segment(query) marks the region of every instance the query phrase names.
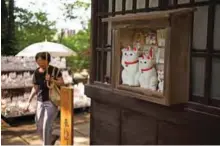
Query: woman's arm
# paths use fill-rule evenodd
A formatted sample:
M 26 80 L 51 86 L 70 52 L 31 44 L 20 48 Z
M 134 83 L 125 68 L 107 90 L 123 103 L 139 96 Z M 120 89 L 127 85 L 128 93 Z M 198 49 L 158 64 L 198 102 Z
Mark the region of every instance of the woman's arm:
M 34 85 L 34 86 L 31 91 L 31 93 L 29 97 L 28 102 L 31 102 L 34 96 L 35 96 L 37 92 L 35 91 L 39 90 L 36 88 L 38 88 L 37 85 Z
M 25 110 L 27 111 L 33 98 L 36 94 L 37 92 L 36 91 L 38 90 L 38 86 L 36 85 L 34 85 L 31 91 L 31 93 L 28 99 L 27 105 Z

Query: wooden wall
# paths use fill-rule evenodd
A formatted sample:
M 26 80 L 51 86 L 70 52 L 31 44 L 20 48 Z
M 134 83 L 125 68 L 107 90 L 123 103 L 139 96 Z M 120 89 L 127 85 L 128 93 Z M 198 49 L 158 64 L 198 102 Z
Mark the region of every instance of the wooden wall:
M 131 144 L 135 145 L 142 144 L 204 144 L 220 144 L 220 137 L 219 139 L 220 131 L 220 117 L 216 117 L 211 115 L 207 115 L 188 111 L 184 105 L 180 105 L 176 107 L 166 107 L 144 101 L 118 93 L 111 91 L 113 90 L 88 85 L 86 88 L 86 94 L 90 97 L 92 97 L 91 118 L 91 135 L 90 139 L 92 144 L 110 145 L 124 144 L 122 145 Z
M 187 104 L 174 107 L 166 107 L 137 99 L 129 95 L 124 95 L 114 89 L 103 88 L 93 85 L 87 85 L 85 91 L 87 96 L 92 97 L 91 118 L 91 135 L 90 139 L 92 144 L 172 144 L 220 144 L 220 115 L 219 110 L 206 106 L 206 110 L 202 110 L 205 105 L 199 105 L 198 110 L 196 111 L 189 108 Z M 195 13 L 194 17 L 192 47 L 198 49 L 205 50 L 207 41 L 208 10 L 209 12 L 208 6 L 198 6 L 198 11 Z M 205 88 L 204 86 L 205 66 L 205 58 L 192 57 L 192 95 L 204 95 Z M 220 33 L 218 27 L 214 27 L 214 48 L 218 49 L 219 41 L 216 41 Z M 108 27 L 108 44 L 111 44 L 111 25 L 109 22 Z M 132 0 L 126 0 L 126 10 L 132 9 Z M 120 11 L 122 9 L 120 4 L 124 0 L 116 0 L 117 5 L 116 7 L 116 11 Z M 107 74 L 110 74 L 110 53 L 108 53 Z M 157 6 L 159 0 L 149 0 L 150 6 Z M 137 9 L 142 7 L 144 0 L 137 0 Z M 216 20 L 218 17 L 220 8 L 218 4 L 216 8 Z M 185 3 L 192 0 L 178 0 L 178 3 Z M 111 7 L 112 1 L 109 0 L 109 12 L 111 12 Z M 214 77 L 212 82 L 218 82 L 218 78 Z M 215 21 L 215 26 L 218 26 L 220 21 Z M 218 61 L 213 67 L 213 69 L 218 67 L 217 66 Z M 207 110 L 212 114 L 203 113 L 202 111 L 206 112 Z M 94 25 L 92 31 L 98 28 Z M 93 34 L 93 38 L 98 37 Z M 194 0 L 196 1 L 202 1 L 204 0 Z

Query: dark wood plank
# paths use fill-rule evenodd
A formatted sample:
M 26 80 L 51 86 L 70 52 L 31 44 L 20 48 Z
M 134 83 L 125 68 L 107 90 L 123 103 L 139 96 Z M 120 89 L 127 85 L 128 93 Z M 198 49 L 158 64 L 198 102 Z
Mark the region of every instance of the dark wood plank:
M 119 130 L 120 117 L 120 113 L 119 109 L 93 101 L 92 106 L 91 123 L 92 121 L 91 128 L 91 144 L 96 145 L 118 145 L 119 143 L 120 135 Z
M 159 6 L 161 10 L 165 10 L 168 6 L 169 4 L 169 0 L 159 0 Z
M 111 14 L 112 12 L 112 16 L 115 16 L 115 10 L 116 4 L 116 0 L 112 0 L 112 10 Z
M 150 117 L 145 116 L 138 113 L 126 110 L 123 110 L 122 113 L 122 119 L 121 123 L 122 127 L 122 135 L 121 133 L 122 139 L 122 145 L 146 145 L 153 144 L 153 145 L 157 143 L 156 138 L 157 124 L 156 120 Z
M 129 20 L 127 21 L 140 20 L 145 20 L 158 19 L 167 18 L 171 15 L 175 13 L 176 14 L 186 13 L 191 12 L 195 10 L 195 8 L 183 8 L 181 9 L 172 10 L 166 11 L 159 11 L 146 13 L 142 14 L 144 13 L 137 14 L 125 15 L 113 17 L 105 18 L 102 19 L 102 22 L 106 22 L 110 21 L 115 22 L 120 21 L 124 21 Z
M 149 8 L 149 0 L 145 0 L 145 9 Z
M 173 0 L 173 3 L 174 7 L 177 7 L 178 3 L 178 0 Z
M 122 0 L 122 14 L 125 14 L 126 8 L 126 0 Z
M 168 123 L 164 122 L 160 122 L 159 124 L 158 143 L 158 144 L 163 145 L 199 145 L 204 144 L 208 145 L 213 144 L 220 144 L 220 140 L 217 135 L 219 135 L 219 130 L 220 125 L 215 128 L 215 126 L 206 125 L 200 124 L 199 123 L 196 125 L 175 125 Z
M 95 81 L 96 75 L 96 69 L 97 71 L 96 64 L 97 59 L 96 61 L 97 55 L 95 50 L 97 47 L 97 33 L 98 29 L 97 25 L 98 19 L 97 15 L 98 13 L 98 0 L 92 0 L 91 7 L 91 38 L 90 36 L 91 44 L 91 52 L 90 69 L 90 83 L 93 83 L 94 79 Z
M 189 75 L 190 69 L 190 48 L 189 44 L 190 44 L 191 29 L 192 13 L 187 13 L 189 14 L 184 14 L 176 16 L 171 17 L 171 22 L 172 28 L 171 26 L 170 45 L 170 61 L 169 63 L 170 69 L 169 73 L 170 79 L 168 82 L 169 83 L 170 97 L 170 102 L 171 104 L 180 103 L 184 103 L 188 102 L 189 98 L 189 87 L 190 73 Z
M 145 101 L 136 98 L 129 94 L 125 94 L 121 92 L 117 92 L 117 93 L 111 89 L 105 88 L 100 88 L 99 86 L 91 85 L 86 85 L 85 88 L 85 94 L 90 97 L 94 100 L 99 102 L 116 106 L 121 108 L 130 109 L 133 111 L 135 111 L 147 116 L 153 117 L 159 120 L 164 120 L 177 124 L 184 124 L 189 123 L 191 122 L 196 124 L 198 120 L 199 119 L 203 121 L 205 123 L 211 121 L 215 121 L 215 120 L 220 122 L 220 115 L 216 117 L 213 117 L 209 115 L 204 114 L 200 115 L 196 113 L 192 112 L 186 112 L 184 106 L 187 107 L 187 105 L 181 106 L 175 106 L 167 107 L 155 104 Z
M 205 69 L 205 82 L 204 87 L 205 93 L 205 98 L 206 100 L 204 104 L 209 104 L 210 102 L 211 86 L 212 66 L 212 59 L 210 55 L 208 54 L 212 54 L 213 50 L 213 40 L 214 34 L 213 36 L 214 28 L 215 12 L 215 7 L 214 3 L 212 3 L 209 5 L 208 12 L 208 20 L 207 37 L 207 47 L 206 45 L 208 55 L 206 56 Z
M 220 116 L 220 108 L 218 107 L 209 106 L 202 104 L 194 102 L 189 102 L 187 107 L 186 108 L 187 110 L 191 110 L 199 112 L 206 113 L 210 115 L 216 116 Z M 199 98 L 202 99 L 202 97 Z
M 94 119 L 98 120 L 107 124 L 112 125 L 116 127 L 120 126 L 119 125 L 120 117 L 120 109 L 116 107 L 112 106 L 114 105 L 103 104 L 99 102 L 94 102 L 93 105 L 93 110 L 95 111 L 92 115 Z
M 137 7 L 137 0 L 132 0 L 132 9 L 133 13 L 136 13 Z

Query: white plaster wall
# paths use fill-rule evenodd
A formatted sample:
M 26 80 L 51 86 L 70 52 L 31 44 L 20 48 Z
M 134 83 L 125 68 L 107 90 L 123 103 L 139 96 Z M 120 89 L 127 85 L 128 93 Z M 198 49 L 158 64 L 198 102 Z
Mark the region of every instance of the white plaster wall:
M 126 0 L 126 10 L 132 10 L 132 0 Z M 120 4 L 121 6 L 121 3 L 117 3 Z
M 198 49 L 206 49 L 207 32 L 208 18 L 208 6 L 204 6 L 202 7 L 198 7 L 196 12 L 194 14 L 194 24 L 193 41 L 193 48 Z
M 178 0 L 178 4 L 181 4 L 190 3 L 190 0 Z
M 216 10 L 215 18 L 214 31 L 214 49 L 216 50 L 220 50 L 220 5 L 217 5 Z
M 212 88 L 211 93 L 211 97 L 215 99 L 218 99 L 219 101 L 220 97 L 220 89 L 219 91 L 220 83 L 220 74 L 219 76 L 220 72 L 220 59 L 214 58 L 212 64 L 213 62 L 212 67 L 212 83 L 211 90 Z
M 193 81 L 192 87 L 193 91 L 192 92 L 193 95 L 202 96 L 204 96 L 204 85 L 205 81 L 204 83 L 205 75 L 205 60 L 204 58 L 200 58 L 196 57 L 198 58 L 193 58 L 192 61 L 192 83 Z

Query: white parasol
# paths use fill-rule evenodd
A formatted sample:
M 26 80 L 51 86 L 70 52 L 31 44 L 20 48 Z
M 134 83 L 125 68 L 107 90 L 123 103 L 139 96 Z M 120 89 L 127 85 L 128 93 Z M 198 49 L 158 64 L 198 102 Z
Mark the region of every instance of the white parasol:
M 51 56 L 55 57 L 59 57 L 74 56 L 76 55 L 76 52 L 73 51 L 65 46 L 61 44 L 50 42 L 44 41 L 46 42 L 41 42 L 33 44 L 27 47 L 18 53 L 16 56 L 23 56 L 28 57 L 35 56 L 37 53 L 42 52 L 48 52 L 52 55 Z

